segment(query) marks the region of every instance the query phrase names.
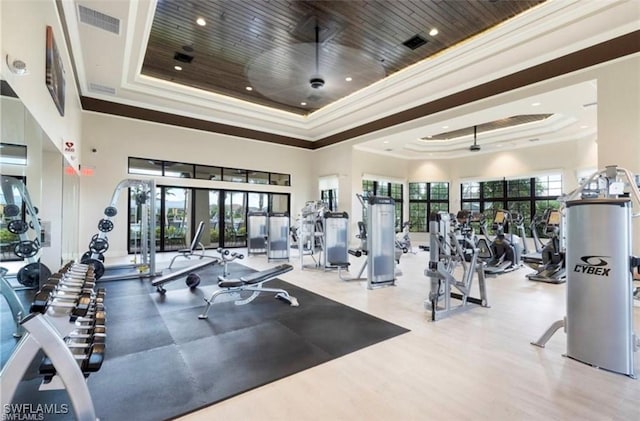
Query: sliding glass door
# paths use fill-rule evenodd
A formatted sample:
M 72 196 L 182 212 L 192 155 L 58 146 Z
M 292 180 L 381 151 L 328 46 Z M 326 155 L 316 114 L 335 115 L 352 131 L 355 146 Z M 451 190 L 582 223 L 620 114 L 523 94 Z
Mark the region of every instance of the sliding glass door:
M 246 225 L 247 211 L 281 212 L 289 212 L 289 195 L 272 193 L 216 190 L 184 187 L 160 186 L 156 192 L 156 251 L 160 252 L 173 251 L 189 247 L 196 229 L 202 220 L 204 229 L 199 241 L 206 248 L 211 249 L 219 247 L 247 247 Z M 140 252 L 140 236 L 141 208 L 135 199 L 135 191 L 130 191 L 129 225 L 129 253 Z
M 246 204 L 247 192 L 224 191 L 224 228 L 223 247 L 242 247 L 246 246 L 246 218 L 247 208 Z

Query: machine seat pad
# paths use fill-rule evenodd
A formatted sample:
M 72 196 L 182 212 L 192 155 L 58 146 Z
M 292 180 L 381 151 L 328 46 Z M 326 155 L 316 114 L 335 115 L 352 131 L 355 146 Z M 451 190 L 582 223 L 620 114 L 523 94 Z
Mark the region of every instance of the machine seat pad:
M 218 283 L 218 286 L 222 288 L 231 288 L 240 287 L 246 284 L 242 280 L 236 279 L 227 280 L 223 278 L 220 275 Z
M 336 267 L 345 268 L 350 266 L 350 263 L 348 262 L 329 262 L 329 265 L 332 266 Z
M 289 264 L 282 264 L 272 268 L 244 276 L 239 279 L 246 284 L 253 284 L 260 283 L 290 271 L 293 270 L 293 266 Z

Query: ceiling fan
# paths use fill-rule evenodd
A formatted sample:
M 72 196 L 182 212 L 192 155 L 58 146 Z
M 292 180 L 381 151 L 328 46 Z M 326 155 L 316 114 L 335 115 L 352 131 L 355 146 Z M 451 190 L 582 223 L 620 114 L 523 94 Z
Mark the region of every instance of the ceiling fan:
M 339 44 L 322 40 L 322 28 L 317 19 L 310 18 L 307 28 L 309 34 L 313 23 L 314 37 L 308 36 L 316 42 L 293 43 L 289 45 L 268 50 L 253 59 L 246 67 L 246 75 L 254 91 L 270 99 L 312 112 L 373 83 L 385 77 L 386 73 L 380 61 L 366 54 L 362 51 Z
M 480 145 L 477 144 L 477 126 L 474 125 L 473 128 L 474 129 L 473 136 L 474 140 L 473 145 L 472 144 L 469 148 L 470 151 L 475 152 L 480 151 L 481 149 Z

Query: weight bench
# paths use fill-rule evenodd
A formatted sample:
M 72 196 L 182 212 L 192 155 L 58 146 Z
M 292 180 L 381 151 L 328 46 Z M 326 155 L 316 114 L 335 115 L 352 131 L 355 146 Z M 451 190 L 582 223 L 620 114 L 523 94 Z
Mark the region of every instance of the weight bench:
M 221 289 L 214 292 L 208 300 L 205 298 L 206 303 L 203 313 L 199 315 L 199 319 L 207 319 L 209 310 L 216 297 L 223 294 L 238 293 L 245 291 L 249 291 L 254 292 L 249 297 L 234 301 L 235 305 L 245 305 L 256 299 L 261 292 L 271 292 L 276 293 L 276 298 L 286 302 L 293 306 L 297 307 L 299 304 L 296 298 L 289 295 L 287 291 L 281 289 L 267 288 L 262 285 L 280 275 L 292 270 L 294 266 L 287 264 L 282 264 L 273 268 L 261 271 L 235 279 L 227 279 L 222 276 L 218 276 L 218 285 Z
M 181 249 L 177 251 L 177 255 L 173 257 L 168 268 L 170 270 L 176 258 L 181 257 L 188 259 L 192 256 L 196 254 L 196 251 L 199 247 L 200 251 L 199 258 L 208 257 L 203 253 L 205 253 L 205 249 L 203 245 L 200 241 L 204 228 L 204 222 L 200 221 L 195 234 L 193 238 L 189 248 Z

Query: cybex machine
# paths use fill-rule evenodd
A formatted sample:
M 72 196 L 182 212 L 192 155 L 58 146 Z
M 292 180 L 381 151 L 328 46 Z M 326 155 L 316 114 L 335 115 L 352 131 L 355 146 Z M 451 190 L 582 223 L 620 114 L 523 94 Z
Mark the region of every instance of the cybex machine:
M 609 165 L 605 170 L 597 172 L 585 181 L 573 192 L 563 199 L 566 218 L 567 305 L 565 319 L 556 321 L 534 344 L 542 348 L 558 329 L 564 328 L 567 336 L 567 356 L 590 365 L 635 378 L 634 365 L 634 352 L 640 348 L 640 341 L 633 331 L 633 270 L 640 270 L 640 258 L 632 256 L 632 200 L 640 204 L 640 191 L 636 185 L 637 181 L 629 171 Z M 599 185 L 597 198 L 594 193 L 593 184 Z
M 396 261 L 400 258 L 396 256 L 395 237 L 395 203 L 393 199 L 389 197 L 379 196 L 368 196 L 366 213 L 367 217 L 367 246 L 368 250 L 367 259 L 367 277 L 369 289 L 395 285 L 396 273 Z
M 283 260 L 288 261 L 290 254 L 290 223 L 289 214 L 285 212 L 281 212 L 277 213 L 269 213 L 268 218 L 267 258 L 269 262 L 276 260 Z
M 267 234 L 268 216 L 266 212 L 258 211 L 254 212 L 248 212 L 247 217 L 247 254 L 250 255 L 266 254 L 267 250 Z
M 425 275 L 431 279 L 431 286 L 428 300 L 425 301 L 425 308 L 431 311 L 433 322 L 453 314 L 473 308 L 472 304 L 489 308 L 487 299 L 483 263 L 478 261 L 479 250 L 469 237 L 465 236 L 460 238 L 450 226 L 450 215 L 444 211 L 429 215 L 429 226 L 430 244 L 429 249 L 430 257 Z M 478 276 L 479 298 L 471 297 L 471 292 L 474 276 Z M 454 271 L 459 264 L 463 271 L 460 282 L 455 278 Z M 465 254 L 471 254 L 468 263 L 465 258 Z M 459 303 L 452 302 L 452 298 L 459 301 Z M 457 289 L 459 293 L 453 292 L 453 288 Z
M 153 277 L 162 275 L 156 271 L 155 245 L 156 225 L 155 196 L 155 180 L 124 179 L 116 186 L 110 202 L 104 211 L 105 218 L 100 219 L 98 223 L 98 233 L 93 236 L 89 244 L 89 249 L 82 257 L 82 263 L 94 265 L 96 279 L 107 280 L 118 280 Z M 112 266 L 105 268 L 104 263 L 104 254 L 109 248 L 107 233 L 111 232 L 114 227 L 113 218 L 117 215 L 118 211 L 116 207 L 121 191 L 128 188 L 132 189 L 132 198 L 140 209 L 139 219 L 140 249 L 141 259 L 140 263 L 125 265 Z

